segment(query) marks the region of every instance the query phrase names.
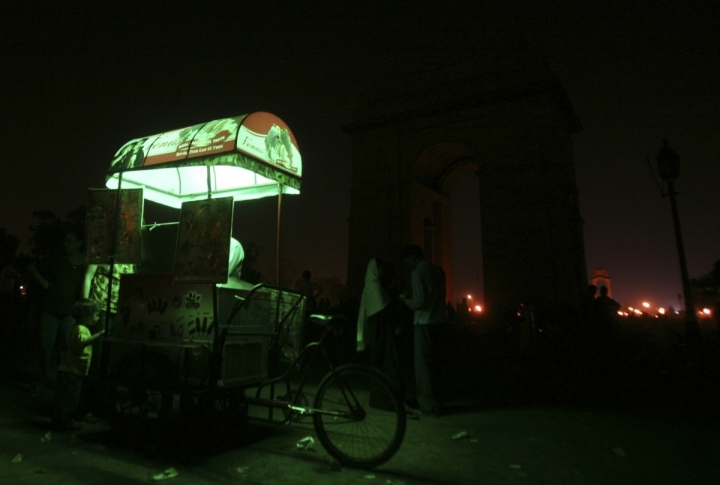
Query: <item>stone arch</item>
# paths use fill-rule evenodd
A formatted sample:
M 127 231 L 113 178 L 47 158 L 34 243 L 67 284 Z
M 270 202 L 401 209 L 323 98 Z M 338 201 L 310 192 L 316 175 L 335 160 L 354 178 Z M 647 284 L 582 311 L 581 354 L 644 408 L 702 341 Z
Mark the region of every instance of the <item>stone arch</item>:
M 591 278 L 591 283 L 597 287 L 601 283 L 607 287 L 608 291 L 608 296 L 612 299 L 612 289 L 611 278 L 606 270 L 598 266 L 594 271 Z
M 400 249 L 410 242 L 431 247 L 430 256 L 448 272 L 447 241 L 443 228 L 449 221 L 449 194 L 455 180 L 468 170 L 477 174 L 480 191 L 484 283 L 486 309 L 505 315 L 522 302 L 553 311 L 577 310 L 588 283 L 572 151 L 572 135 L 581 127 L 561 86 L 543 72 L 515 77 L 478 61 L 434 68 L 432 76 L 416 76 L 412 81 L 362 96 L 356 106 L 353 123 L 343 128 L 352 138 L 353 154 L 348 259 L 348 291 L 359 296 L 368 259 L 374 256 L 384 257 L 400 266 Z
M 415 185 L 411 205 L 411 239 L 423 248 L 428 259 L 445 268 L 447 285 L 446 292 L 448 301 L 455 302 L 453 266 L 454 256 L 452 252 L 453 241 L 452 222 L 453 203 L 451 197 L 452 188 L 458 179 L 468 173 L 476 174 L 478 166 L 473 153 L 468 146 L 458 142 L 439 142 L 425 149 L 414 162 L 412 171 Z M 418 223 L 423 220 L 422 227 Z M 422 229 L 422 237 L 418 234 Z
M 477 172 L 477 163 L 471 149 L 459 142 L 439 142 L 423 151 L 414 163 L 413 169 L 415 181 L 444 195 L 449 196 L 452 187 L 460 174 L 470 171 Z

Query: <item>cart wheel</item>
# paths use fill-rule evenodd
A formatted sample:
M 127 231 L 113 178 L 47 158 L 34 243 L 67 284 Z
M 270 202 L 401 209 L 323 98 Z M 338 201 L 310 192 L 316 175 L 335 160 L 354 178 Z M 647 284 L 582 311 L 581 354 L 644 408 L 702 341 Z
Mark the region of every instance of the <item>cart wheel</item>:
M 406 428 L 406 417 L 403 402 L 398 392 L 385 375 L 372 367 L 361 365 L 344 365 L 327 375 L 319 384 L 313 407 L 322 411 L 313 415 L 314 427 L 319 440 L 328 453 L 344 465 L 364 469 L 372 468 L 387 462 L 398 450 L 403 440 Z
M 201 392 L 184 391 L 180 394 L 179 401 L 179 409 L 181 417 L 186 420 L 198 420 L 200 417 L 209 415 L 216 410 L 216 398 L 215 394 L 208 392 L 201 393 Z

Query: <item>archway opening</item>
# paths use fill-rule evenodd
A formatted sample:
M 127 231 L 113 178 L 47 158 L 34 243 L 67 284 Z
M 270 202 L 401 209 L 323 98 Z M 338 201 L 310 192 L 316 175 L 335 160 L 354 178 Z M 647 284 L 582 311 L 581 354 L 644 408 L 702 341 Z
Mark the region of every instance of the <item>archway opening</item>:
M 452 269 L 455 304 L 463 298 L 468 298 L 468 304 L 472 309 L 479 305 L 484 311 L 484 294 L 481 221 L 479 184 L 476 173 L 466 172 L 455 182 L 451 190 L 452 212 Z

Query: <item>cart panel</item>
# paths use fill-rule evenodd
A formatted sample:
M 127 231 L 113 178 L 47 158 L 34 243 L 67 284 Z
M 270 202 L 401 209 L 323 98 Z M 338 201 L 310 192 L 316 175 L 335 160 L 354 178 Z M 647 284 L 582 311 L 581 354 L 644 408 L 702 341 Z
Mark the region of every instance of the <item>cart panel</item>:
M 215 376 L 219 386 L 246 385 L 267 379 L 275 361 L 292 362 L 299 354 L 301 345 L 304 302 L 301 294 L 295 291 L 272 288 L 261 288 L 252 292 L 226 288 L 216 288 L 218 328 L 214 319 L 213 304 L 213 286 L 206 284 L 173 284 L 174 274 L 122 274 L 116 320 L 109 330 L 111 350 L 108 375 L 117 380 L 153 388 L 204 387 L 213 385 L 213 360 L 220 363 Z M 232 310 L 238 301 L 237 297 L 245 298 L 243 305 L 231 320 Z M 222 345 L 222 349 L 213 350 L 216 345 Z M 225 338 L 218 340 L 218 336 L 225 333 Z
M 173 274 L 154 275 L 142 274 L 122 274 L 118 305 L 118 316 L 110 334 L 111 338 L 136 342 L 179 343 L 211 343 L 213 339 L 214 325 L 212 287 L 206 284 L 191 284 L 173 285 Z

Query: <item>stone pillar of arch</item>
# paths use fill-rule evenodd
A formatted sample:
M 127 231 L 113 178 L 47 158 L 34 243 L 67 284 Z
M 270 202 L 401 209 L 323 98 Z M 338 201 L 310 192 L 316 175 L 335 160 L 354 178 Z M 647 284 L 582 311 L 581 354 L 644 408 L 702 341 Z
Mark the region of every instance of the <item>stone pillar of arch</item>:
M 476 58 L 405 78 L 405 83 L 369 93 L 358 101 L 353 123 L 343 128 L 352 138 L 353 159 L 349 229 L 348 287 L 351 294 L 360 295 L 367 260 L 378 255 L 400 266 L 400 251 L 408 242 L 423 246 L 429 259 L 443 267 L 448 275 L 448 297 L 452 297 L 452 260 L 463 255 L 452 255 L 451 213 L 452 203 L 449 196 L 454 180 L 467 170 L 477 173 L 480 193 L 485 304 L 489 312 L 504 316 L 521 302 L 556 311 L 578 308 L 587 283 L 582 228 L 575 175 L 571 135 L 581 128 L 562 87 L 542 70 L 519 70 L 516 76 L 492 70 L 495 66 L 485 66 Z

